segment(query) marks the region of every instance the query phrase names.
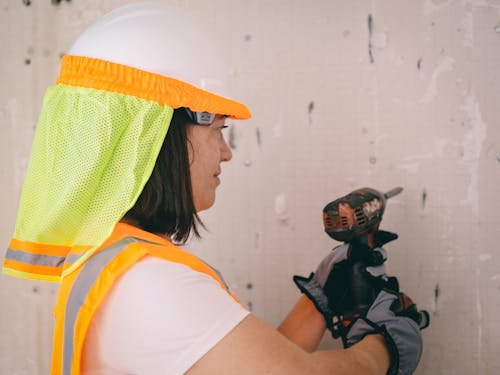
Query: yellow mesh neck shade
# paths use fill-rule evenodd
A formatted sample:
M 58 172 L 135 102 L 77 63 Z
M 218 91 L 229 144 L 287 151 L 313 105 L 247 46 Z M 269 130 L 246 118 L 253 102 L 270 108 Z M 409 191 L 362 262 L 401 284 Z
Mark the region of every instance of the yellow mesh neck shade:
M 110 236 L 115 225 L 135 203 L 150 175 L 169 126 L 174 108 L 189 106 L 192 110 L 223 114 L 240 119 L 249 118 L 250 114 L 244 105 L 212 94 L 180 81 L 115 63 L 82 57 L 67 56 L 63 58 L 58 84 L 47 89 L 39 118 L 19 207 L 15 231 L 5 257 L 3 272 L 15 276 L 42 280 L 57 281 L 80 265 Z

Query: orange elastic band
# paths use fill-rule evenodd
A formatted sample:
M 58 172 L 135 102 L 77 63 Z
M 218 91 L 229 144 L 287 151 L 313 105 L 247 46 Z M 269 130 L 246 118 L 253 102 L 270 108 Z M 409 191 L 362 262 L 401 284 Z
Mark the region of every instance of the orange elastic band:
M 58 267 L 45 266 L 37 265 L 26 264 L 18 261 L 9 259 L 4 260 L 3 268 L 9 270 L 19 271 L 26 274 L 39 275 L 57 276 L 61 276 L 62 266 Z
M 79 56 L 66 55 L 62 59 L 62 63 L 60 73 L 56 83 L 65 85 L 78 86 L 119 93 L 157 102 L 161 105 L 167 105 L 173 108 L 188 107 L 193 111 L 206 112 L 228 116 L 235 119 L 249 119 L 251 115 L 247 107 L 239 102 L 216 95 L 179 80 L 127 66 L 103 60 Z

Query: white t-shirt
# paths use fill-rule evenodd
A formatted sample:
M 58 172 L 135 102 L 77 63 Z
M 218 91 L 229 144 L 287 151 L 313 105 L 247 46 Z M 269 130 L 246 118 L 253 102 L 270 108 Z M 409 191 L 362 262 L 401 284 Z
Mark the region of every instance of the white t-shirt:
M 82 375 L 104 375 L 133 374 L 138 375 L 183 374 L 250 313 L 233 300 L 223 288 L 210 276 L 193 270 L 187 266 L 148 256 L 137 263 L 121 277 L 117 281 L 93 317 L 84 346 L 82 361 Z

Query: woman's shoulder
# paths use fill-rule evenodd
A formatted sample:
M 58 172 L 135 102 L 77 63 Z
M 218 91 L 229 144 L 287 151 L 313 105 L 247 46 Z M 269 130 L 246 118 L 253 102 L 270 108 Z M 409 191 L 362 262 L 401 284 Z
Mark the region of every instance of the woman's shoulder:
M 131 266 L 115 283 L 102 303 L 92 322 L 86 344 L 86 362 L 89 367 L 111 364 L 133 369 L 152 368 L 147 356 L 131 356 L 130 353 L 148 353 L 149 349 L 154 348 L 155 358 L 160 357 L 158 366 L 164 369 L 168 363 L 169 373 L 183 373 L 222 338 L 248 314 L 247 310 L 233 300 L 217 281 L 205 273 L 197 272 L 186 265 L 151 256 L 146 256 Z

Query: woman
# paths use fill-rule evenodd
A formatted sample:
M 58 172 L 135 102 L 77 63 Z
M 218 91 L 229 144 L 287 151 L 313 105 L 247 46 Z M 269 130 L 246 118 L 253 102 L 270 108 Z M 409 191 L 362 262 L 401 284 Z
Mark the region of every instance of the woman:
M 183 242 L 202 225 L 196 213 L 212 207 L 220 180 L 221 164 L 231 159 L 231 152 L 222 135 L 226 117 L 245 119 L 251 115 L 244 105 L 220 95 L 224 88 L 217 79 L 223 71 L 214 52 L 195 23 L 178 10 L 161 4 L 147 3 L 127 6 L 111 12 L 84 32 L 63 60 L 57 84 L 47 90 L 38 126 L 21 201 L 16 229 L 7 253 L 3 271 L 17 276 L 62 282 L 54 314 L 56 319 L 51 374 L 151 374 L 360 373 L 386 373 L 390 365 L 392 373 L 410 373 L 420 357 L 421 345 L 418 329 L 410 319 L 394 316 L 389 307 L 396 297 L 382 293 L 366 317 L 358 320 L 345 334 L 350 349 L 313 353 L 330 321 L 321 309 L 323 283 L 313 280 L 318 289 L 307 297 L 302 297 L 277 331 L 249 313 L 237 300 L 217 270 L 173 244 Z M 347 257 L 327 258 L 317 270 L 316 277 L 326 280 L 337 262 Z M 417 344 L 408 350 L 408 342 Z

